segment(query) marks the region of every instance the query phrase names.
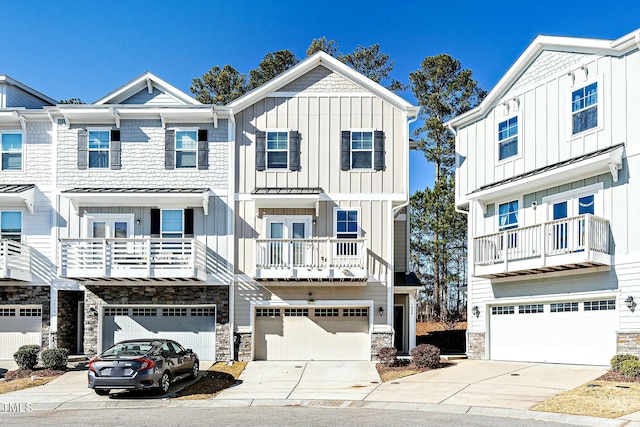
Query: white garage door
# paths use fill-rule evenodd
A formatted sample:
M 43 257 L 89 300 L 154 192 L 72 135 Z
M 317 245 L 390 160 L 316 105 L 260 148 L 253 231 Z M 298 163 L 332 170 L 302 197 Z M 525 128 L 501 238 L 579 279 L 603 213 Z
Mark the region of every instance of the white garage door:
M 175 340 L 186 348 L 191 348 L 196 352 L 201 360 L 214 361 L 216 336 L 215 331 L 215 306 L 137 306 L 133 307 L 115 306 L 107 306 L 103 307 L 102 336 L 102 351 L 118 341 L 140 338 L 165 338 Z
M 13 355 L 20 346 L 30 344 L 41 345 L 42 311 L 41 306 L 12 306 L 0 305 L 0 359 L 13 359 Z
M 578 301 L 494 306 L 490 307 L 490 359 L 495 360 L 602 365 L 608 365 L 612 356 L 616 353 L 616 337 L 617 319 L 616 300 L 612 298 L 592 301 Z
M 369 308 L 270 308 L 256 308 L 254 355 L 255 360 L 370 360 Z

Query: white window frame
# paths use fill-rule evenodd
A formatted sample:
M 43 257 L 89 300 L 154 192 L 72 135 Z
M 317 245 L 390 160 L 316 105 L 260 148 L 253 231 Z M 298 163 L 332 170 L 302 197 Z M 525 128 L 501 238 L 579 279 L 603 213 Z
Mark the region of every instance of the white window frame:
M 349 169 L 355 171 L 374 171 L 374 163 L 375 133 L 375 129 L 371 128 L 355 128 L 350 130 L 350 137 L 349 144 L 350 160 Z M 353 150 L 353 132 L 366 132 L 371 133 L 371 149 L 361 149 Z M 364 168 L 358 168 L 354 167 L 353 162 L 353 152 L 371 152 L 371 162 L 370 167 Z
M 181 236 L 176 238 L 184 238 L 185 222 L 185 216 L 184 209 L 174 208 L 164 208 L 160 210 L 160 238 L 164 238 L 165 231 L 163 229 L 163 217 L 166 211 L 180 211 L 182 216 Z M 166 234 L 178 234 L 177 232 L 171 231 L 167 231 Z
M 21 244 L 24 240 L 25 230 L 25 215 L 23 210 L 17 209 L 4 209 L 0 210 L 0 232 L 2 227 L 1 220 L 1 213 L 5 212 L 10 213 L 11 213 L 15 212 L 20 213 L 21 217 L 20 232 L 20 242 Z M 0 233 L 0 238 L 4 238 Z
M 0 157 L 0 170 L 3 172 L 24 172 L 25 152 L 25 148 L 26 132 L 23 130 L 10 130 L 0 130 L 0 149 L 2 156 L 6 153 L 18 153 L 10 151 L 5 152 L 2 148 L 1 141 L 2 143 L 2 135 L 7 134 L 21 134 L 21 152 L 20 150 L 21 158 L 21 164 L 20 169 L 3 169 L 3 164 L 2 157 Z
M 567 92 L 567 133 L 570 140 L 580 138 L 590 134 L 594 133 L 603 129 L 604 112 L 604 89 L 602 76 L 598 76 L 591 79 L 587 79 L 582 82 L 574 82 L 574 84 L 570 86 Z M 572 104 L 573 102 L 572 95 L 575 91 L 588 86 L 593 83 L 597 83 L 597 100 L 596 104 L 597 110 L 597 126 L 585 130 L 574 134 L 573 131 L 573 116 L 576 112 L 572 112 Z M 588 107 L 592 108 L 593 106 Z
M 181 169 L 192 170 L 198 168 L 198 135 L 199 127 L 189 127 L 187 128 L 174 128 L 174 164 L 175 169 Z M 195 137 L 196 145 L 194 149 L 178 149 L 177 145 L 179 132 L 195 132 Z M 178 155 L 177 157 L 178 152 L 195 152 L 195 162 L 194 166 L 179 166 L 177 161 Z
M 522 116 L 519 110 L 516 114 L 508 114 L 496 121 L 495 127 L 496 143 L 495 148 L 496 164 L 503 164 L 522 158 L 523 141 L 522 122 Z M 509 120 L 516 117 L 517 121 L 518 131 L 517 135 L 506 139 L 502 141 L 499 138 L 499 125 L 504 122 Z M 517 154 L 500 160 L 500 144 L 517 138 Z
M 290 150 L 290 129 L 280 129 L 277 128 L 273 129 L 267 129 L 265 132 L 265 169 L 273 171 L 285 171 L 289 169 L 290 163 L 289 148 Z M 268 149 L 269 133 L 286 133 L 287 141 L 287 145 L 286 149 Z M 285 152 L 287 160 L 286 167 L 269 167 L 269 152 L 274 153 L 278 153 Z
M 111 153 L 110 155 L 111 147 L 111 133 L 112 129 L 107 127 L 89 127 L 86 129 L 87 133 L 87 169 L 94 171 L 99 171 L 110 170 L 111 164 Z M 92 167 L 90 160 L 90 152 L 104 152 L 106 149 L 90 149 L 90 132 L 108 132 L 109 138 L 109 145 L 106 150 L 107 154 L 107 166 L 103 167 Z
M 553 221 L 552 209 L 554 204 L 565 201 L 567 202 L 567 218 L 578 216 L 578 202 L 581 197 L 592 195 L 594 196 L 594 215 L 603 218 L 604 216 L 604 205 L 603 194 L 604 184 L 600 181 L 599 183 L 588 185 L 571 190 L 544 197 L 542 199 L 543 205 L 546 205 L 547 222 Z
M 513 230 L 524 227 L 523 220 L 523 200 L 521 196 L 516 198 L 511 198 L 499 201 L 495 203 L 495 218 L 496 228 L 497 232 Z M 500 218 L 499 205 L 513 202 L 518 201 L 517 221 L 516 226 L 511 228 L 502 230 L 500 224 Z
M 333 216 L 333 237 L 338 239 L 337 222 L 337 215 L 338 211 L 356 211 L 358 216 L 357 221 L 357 236 L 353 238 L 357 239 L 361 238 L 362 230 L 361 224 L 362 224 L 361 208 L 357 207 L 334 207 Z

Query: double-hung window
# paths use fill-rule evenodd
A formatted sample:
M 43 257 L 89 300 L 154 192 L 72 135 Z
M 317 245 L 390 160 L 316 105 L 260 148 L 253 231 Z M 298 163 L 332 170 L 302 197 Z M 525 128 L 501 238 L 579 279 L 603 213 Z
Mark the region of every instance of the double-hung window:
M 503 160 L 518 155 L 518 117 L 516 116 L 499 123 L 498 128 L 499 160 Z
M 373 169 L 373 131 L 351 131 L 351 169 Z
M 197 130 L 187 130 L 181 131 L 177 130 L 175 133 L 175 150 L 176 154 L 175 161 L 176 168 L 196 168 L 197 164 L 198 145 L 197 140 Z
M 572 92 L 571 98 L 572 124 L 572 134 L 576 134 L 598 126 L 598 82 L 595 82 Z
M 161 212 L 161 238 L 182 238 L 184 229 L 183 214 L 183 210 L 177 209 L 163 209 Z
M 289 166 L 288 162 L 289 140 L 289 131 L 266 131 L 266 157 L 267 169 L 287 169 Z
M 21 242 L 22 234 L 22 212 L 18 211 L 2 211 L 0 214 L 0 238 L 5 239 L 12 240 L 17 242 Z
M 88 130 L 88 167 L 97 169 L 104 168 L 109 168 L 110 138 L 110 130 Z
M 2 170 L 22 170 L 23 144 L 23 134 L 19 132 L 4 132 L 0 134 L 1 139 L 2 161 Z

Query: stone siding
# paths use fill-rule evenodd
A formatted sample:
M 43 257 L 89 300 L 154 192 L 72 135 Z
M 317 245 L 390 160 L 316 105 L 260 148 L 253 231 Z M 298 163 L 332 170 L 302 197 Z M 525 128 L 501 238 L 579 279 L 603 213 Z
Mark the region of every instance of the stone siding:
M 42 305 L 42 342 L 41 344 L 43 348 L 49 348 L 50 345 L 55 347 L 55 337 L 51 338 L 54 342 L 50 342 L 50 288 L 47 286 L 16 286 L 12 285 L 6 286 L 3 284 L 0 288 L 0 305 Z
M 228 288 L 224 286 L 176 286 L 172 284 L 154 286 L 144 285 L 140 286 L 100 285 L 87 285 L 85 293 L 84 348 L 85 354 L 92 356 L 96 354 L 98 346 L 98 326 L 99 306 L 109 304 L 134 304 L 139 305 L 152 304 L 156 305 L 161 304 L 174 305 L 187 304 L 216 304 L 216 356 L 218 360 L 231 360 L 231 341 L 229 327 Z
M 469 359 L 484 360 L 485 358 L 485 346 L 486 338 L 485 333 L 474 333 L 468 332 L 467 341 L 467 355 Z
M 371 346 L 371 350 L 372 360 L 377 360 L 377 356 L 381 348 L 388 347 L 393 347 L 393 332 L 373 332 L 371 342 L 372 342 Z
M 617 332 L 617 353 L 621 354 L 625 353 L 640 356 L 640 331 L 636 331 L 632 332 Z
M 173 188 L 189 187 L 194 188 L 228 188 L 228 120 L 219 120 L 217 129 L 211 124 L 179 124 L 167 123 L 167 127 L 199 128 L 208 130 L 209 150 L 209 170 L 191 169 L 165 169 L 165 133 L 160 120 L 121 120 L 121 170 L 90 169 L 78 170 L 77 162 L 78 129 L 89 127 L 112 127 L 108 125 L 84 125 L 72 124 L 71 129 L 62 124 L 58 126 L 59 143 L 58 148 L 58 185 L 63 188 L 104 186 L 134 188 L 138 187 Z
M 240 361 L 251 361 L 251 352 L 252 334 L 249 332 L 235 332 L 234 343 L 234 353 L 235 360 Z
M 334 93 L 339 92 L 347 93 L 360 92 L 365 92 L 364 89 L 341 76 L 332 72 L 323 66 L 319 66 L 278 90 L 280 92 L 330 92 Z
M 67 348 L 71 354 L 79 354 L 80 350 L 77 345 L 78 323 L 78 317 L 84 314 L 78 312 L 78 302 L 82 301 L 85 294 L 81 291 L 64 291 L 60 290 L 58 294 L 57 341 L 56 347 Z

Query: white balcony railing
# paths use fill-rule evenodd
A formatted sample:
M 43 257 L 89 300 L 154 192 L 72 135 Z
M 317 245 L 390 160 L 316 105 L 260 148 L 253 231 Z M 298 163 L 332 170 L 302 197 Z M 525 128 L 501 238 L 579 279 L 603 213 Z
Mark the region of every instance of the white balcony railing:
M 366 279 L 367 275 L 366 262 L 366 239 L 312 238 L 308 239 L 256 239 L 256 278 L 261 279 Z
M 25 281 L 31 281 L 32 277 L 31 270 L 31 248 L 18 242 L 3 238 L 0 242 L 0 278 L 5 279 L 11 279 Z
M 114 239 L 60 239 L 59 262 L 61 277 L 70 278 L 116 279 L 121 278 L 139 279 L 152 278 L 158 279 L 185 278 L 201 280 L 206 280 L 206 249 L 204 245 L 195 239 L 165 238 L 138 238 L 128 239 L 116 238 Z
M 531 226 L 508 230 L 498 233 L 474 238 L 474 275 L 480 277 L 495 278 L 513 275 L 532 274 L 596 266 L 611 265 L 611 258 L 609 251 L 609 221 L 589 214 L 577 216 Z

